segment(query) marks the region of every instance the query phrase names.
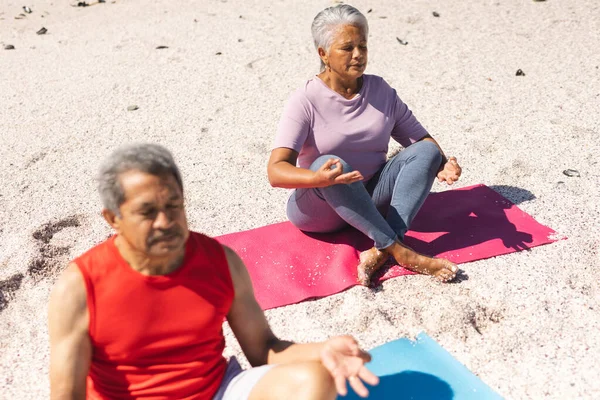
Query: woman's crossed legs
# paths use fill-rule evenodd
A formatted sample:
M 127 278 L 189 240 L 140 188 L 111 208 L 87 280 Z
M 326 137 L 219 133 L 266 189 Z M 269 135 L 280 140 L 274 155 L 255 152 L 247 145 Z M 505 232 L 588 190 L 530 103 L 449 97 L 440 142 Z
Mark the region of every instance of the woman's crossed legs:
M 400 265 L 417 272 L 435 276 L 444 282 L 453 279 L 459 268 L 447 260 L 428 257 L 417 253 L 401 243 L 407 230 L 429 193 L 441 162 L 441 155 L 436 145 L 426 141 L 421 141 L 410 146 L 388 161 L 376 175 L 365 186 L 362 182 L 335 185 L 323 188 L 296 189 L 290 197 L 287 206 L 287 215 L 291 222 L 301 230 L 311 232 L 330 232 L 338 230 L 349 224 L 365 234 L 374 241 L 374 248 L 362 253 L 358 269 L 359 281 L 363 284 L 368 284 L 372 274 L 382 266 L 391 254 Z M 339 157 L 324 155 L 313 162 L 310 169 L 316 172 L 328 159 Z M 344 173 L 352 171 L 352 167 L 340 159 Z

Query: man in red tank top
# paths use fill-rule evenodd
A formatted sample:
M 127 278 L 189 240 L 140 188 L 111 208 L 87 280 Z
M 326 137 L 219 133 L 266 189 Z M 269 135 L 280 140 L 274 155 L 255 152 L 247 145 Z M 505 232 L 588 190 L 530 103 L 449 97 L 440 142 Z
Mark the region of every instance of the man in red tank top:
M 182 179 L 170 153 L 163 147 L 155 145 L 136 145 L 119 149 L 103 164 L 98 179 L 104 217 L 117 234 L 86 252 L 67 266 L 53 289 L 49 304 L 50 364 L 51 399 L 284 399 L 333 399 L 347 393 L 347 382 L 363 398 L 369 394 L 363 382 L 375 385 L 379 380 L 363 366 L 370 358 L 351 336 L 339 336 L 322 343 L 298 344 L 281 340 L 273 334 L 254 296 L 251 281 L 244 264 L 234 251 L 201 234 L 189 231 L 185 214 Z M 222 327 L 225 317 L 252 367 L 244 372 L 235 359 L 225 360 L 222 354 L 225 344 Z

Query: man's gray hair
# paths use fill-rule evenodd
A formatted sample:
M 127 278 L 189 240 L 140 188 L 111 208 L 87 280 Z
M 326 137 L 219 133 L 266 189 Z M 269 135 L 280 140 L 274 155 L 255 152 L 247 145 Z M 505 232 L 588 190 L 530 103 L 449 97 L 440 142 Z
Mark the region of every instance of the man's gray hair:
M 342 25 L 350 25 L 360 27 L 364 32 L 366 37 L 368 37 L 368 23 L 366 18 L 358 9 L 346 4 L 340 4 L 336 6 L 327 8 L 318 13 L 314 19 L 311 28 L 314 44 L 317 50 L 320 46 L 328 53 L 335 31 Z M 325 65 L 321 59 L 321 71 L 325 70 Z
M 171 154 L 165 147 L 155 144 L 134 144 L 121 147 L 112 153 L 102 164 L 97 179 L 100 196 L 104 207 L 120 216 L 119 207 L 125 200 L 125 194 L 119 180 L 120 175 L 128 171 L 136 170 L 158 176 L 171 175 L 175 178 L 183 192 L 183 186 L 180 172 Z

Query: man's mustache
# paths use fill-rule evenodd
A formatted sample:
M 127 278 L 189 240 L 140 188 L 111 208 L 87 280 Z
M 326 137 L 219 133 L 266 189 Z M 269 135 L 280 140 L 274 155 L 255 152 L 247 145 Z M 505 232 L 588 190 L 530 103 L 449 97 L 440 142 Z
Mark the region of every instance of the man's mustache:
M 181 232 L 177 229 L 172 229 L 174 230 L 165 231 L 161 231 L 161 233 L 150 238 L 148 242 L 150 243 L 148 244 L 153 244 L 160 241 L 173 238 L 176 237 L 181 237 Z

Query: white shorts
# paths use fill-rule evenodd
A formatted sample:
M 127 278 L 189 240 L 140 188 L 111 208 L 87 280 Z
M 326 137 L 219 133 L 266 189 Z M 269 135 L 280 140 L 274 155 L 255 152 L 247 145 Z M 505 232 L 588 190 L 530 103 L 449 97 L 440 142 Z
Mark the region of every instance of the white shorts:
M 274 365 L 265 365 L 253 368 L 244 371 L 235 357 L 230 357 L 227 368 L 219 389 L 212 400 L 247 400 L 252 390 L 257 383 Z

